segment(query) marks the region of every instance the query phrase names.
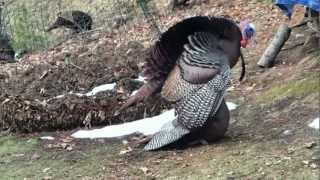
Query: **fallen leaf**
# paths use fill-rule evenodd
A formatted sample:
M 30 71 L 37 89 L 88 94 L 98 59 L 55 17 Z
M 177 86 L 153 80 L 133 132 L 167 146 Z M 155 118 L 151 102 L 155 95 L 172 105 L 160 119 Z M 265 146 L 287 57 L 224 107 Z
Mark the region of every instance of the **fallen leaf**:
M 134 150 L 130 147 L 128 147 L 124 150 L 121 150 L 119 154 L 119 155 L 123 155 L 128 153 Z
M 72 151 L 73 149 L 73 147 L 71 145 L 67 147 L 66 150 L 68 151 Z
M 301 162 L 305 165 L 309 165 L 309 161 L 305 160 L 304 160 Z
M 74 139 L 71 137 L 65 137 L 67 138 L 63 138 L 61 141 L 65 143 L 69 143 L 73 141 Z
M 138 169 L 142 170 L 142 172 L 146 175 L 150 174 L 151 171 L 146 167 L 141 167 Z
M 30 160 L 34 161 L 32 160 L 36 160 L 40 158 L 41 156 L 38 154 L 36 153 L 32 155 L 30 159 Z
M 318 168 L 317 164 L 313 163 L 310 165 L 311 168 L 316 169 Z
M 42 170 L 43 173 L 47 173 L 51 168 L 46 168 Z
M 15 154 L 12 156 L 17 157 L 22 157 L 26 154 Z
M 54 178 L 51 176 L 46 176 L 41 179 L 43 180 L 50 180 Z
M 309 143 L 305 143 L 304 146 L 305 148 L 309 149 L 313 148 L 316 144 L 315 142 L 307 142 Z

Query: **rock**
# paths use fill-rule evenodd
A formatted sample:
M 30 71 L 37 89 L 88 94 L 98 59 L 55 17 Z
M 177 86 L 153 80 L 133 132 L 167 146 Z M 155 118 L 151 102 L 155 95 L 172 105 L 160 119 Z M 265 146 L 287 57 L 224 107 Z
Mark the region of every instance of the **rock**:
M 316 142 L 307 142 L 309 143 L 305 143 L 304 146 L 305 148 L 310 149 L 314 147 L 315 145 L 316 147 Z
M 38 160 L 41 156 L 38 154 L 36 153 L 32 155 L 30 159 L 30 160 L 34 161 L 32 160 Z
M 317 169 L 318 168 L 317 164 L 313 163 L 309 166 L 313 169 Z
M 309 165 L 310 162 L 306 160 L 304 160 L 301 162 L 305 165 Z
M 320 148 L 316 150 L 315 150 L 312 155 L 312 158 L 311 159 L 316 161 L 320 161 Z

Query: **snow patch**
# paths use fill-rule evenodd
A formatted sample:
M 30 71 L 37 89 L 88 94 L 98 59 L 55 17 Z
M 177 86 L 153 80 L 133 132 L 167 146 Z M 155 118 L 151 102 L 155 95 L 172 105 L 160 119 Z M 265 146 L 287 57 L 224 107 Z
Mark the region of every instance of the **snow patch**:
M 229 92 L 230 91 L 234 91 L 235 89 L 235 87 L 234 86 L 230 86 L 229 89 L 228 87 L 226 91 Z
M 170 110 L 165 112 L 157 116 L 152 117 L 134 121 L 122 124 L 116 125 L 107 126 L 103 128 L 99 129 L 87 130 L 80 130 L 71 135 L 73 136 L 71 137 L 78 138 L 87 138 L 91 139 L 98 138 L 110 138 L 121 137 L 127 135 L 128 135 L 139 132 L 145 135 L 150 135 L 155 133 L 158 132 L 165 123 L 172 121 L 175 119 L 174 109 Z
M 40 137 L 40 139 L 45 140 L 54 140 L 55 138 L 51 136 L 42 136 L 44 137 Z
M 290 130 L 285 130 L 282 134 L 286 136 L 291 135 L 292 135 L 292 131 Z
M 111 90 L 115 89 L 116 83 L 112 83 L 110 84 L 105 84 L 95 87 L 89 92 L 84 94 L 80 93 L 75 93 L 72 91 L 71 91 L 67 94 L 72 94 L 80 97 L 85 96 L 89 96 L 87 97 L 93 96 L 100 92 Z M 59 99 L 65 97 L 65 94 L 61 94 L 63 95 L 59 95 L 54 97 L 47 100 L 45 101 L 49 101 L 53 99 Z
M 172 121 L 176 118 L 174 109 L 171 109 L 157 116 L 152 117 L 134 121 L 126 123 L 115 125 L 107 126 L 103 128 L 98 129 L 86 130 L 80 130 L 72 134 L 72 137 L 77 138 L 87 138 L 91 139 L 100 138 L 114 138 L 132 134 L 135 133 L 141 133 L 145 135 L 151 135 L 159 131 L 164 124 Z M 231 111 L 237 108 L 236 104 L 231 102 L 227 102 L 228 109 Z
M 139 77 L 133 80 L 139 81 L 145 83 L 146 83 L 146 79 L 145 81 L 146 78 L 142 76 L 137 76 Z
M 113 90 L 115 88 L 116 84 L 117 83 L 112 83 L 110 84 L 106 84 L 98 86 L 94 88 L 93 89 L 93 90 L 85 94 L 87 96 L 93 96 L 100 92 L 111 90 Z
M 309 124 L 308 125 L 310 128 L 319 129 L 320 121 L 319 117 L 315 119 Z
M 134 96 L 138 91 L 139 90 L 136 90 L 132 92 L 130 96 Z
M 53 98 L 56 99 L 62 98 L 66 95 L 59 95 L 55 97 Z
M 238 105 L 232 102 L 226 102 L 228 109 L 231 111 L 236 109 Z

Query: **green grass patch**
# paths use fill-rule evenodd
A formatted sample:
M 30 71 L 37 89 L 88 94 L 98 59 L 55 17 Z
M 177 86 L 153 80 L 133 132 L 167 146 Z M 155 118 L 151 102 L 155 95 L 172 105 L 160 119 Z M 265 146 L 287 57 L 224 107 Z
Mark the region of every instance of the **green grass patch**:
M 308 95 L 320 92 L 320 88 L 319 77 L 316 75 L 313 75 L 297 80 L 292 80 L 288 82 L 276 85 L 275 84 L 272 88 L 265 92 L 261 94 L 258 98 L 258 102 L 273 102 L 282 100 L 288 98 L 293 98 L 291 97 L 298 98 L 302 98 L 307 96 Z
M 74 150 L 69 152 L 65 150 L 55 148 L 48 150 L 43 149 L 38 140 L 30 138 L 25 138 L 17 136 L 0 136 L 0 180 L 15 179 L 42 179 L 45 177 L 51 177 L 54 179 L 81 179 L 87 177 L 98 179 L 106 175 L 111 173 L 110 163 L 111 165 L 118 157 L 119 149 L 119 145 L 111 143 L 109 144 L 95 144 L 84 147 L 84 150 Z M 39 158 L 33 159 L 34 154 L 38 154 Z
M 9 155 L 23 153 L 28 152 L 34 149 L 38 146 L 38 141 L 34 139 L 28 139 L 24 138 L 18 139 L 17 137 L 11 136 L 2 136 L 4 137 L 0 137 L 0 158 Z

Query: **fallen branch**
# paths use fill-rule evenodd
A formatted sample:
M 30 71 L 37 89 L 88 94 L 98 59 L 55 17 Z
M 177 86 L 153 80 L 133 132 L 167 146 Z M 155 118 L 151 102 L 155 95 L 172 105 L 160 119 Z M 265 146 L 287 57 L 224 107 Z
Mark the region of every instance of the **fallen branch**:
M 291 30 L 286 24 L 282 24 L 278 29 L 278 30 L 275 36 L 267 48 L 258 62 L 258 66 L 264 68 L 266 67 L 270 67 L 274 62 L 276 57 L 285 43 L 288 39 L 290 35 L 291 31 Z

